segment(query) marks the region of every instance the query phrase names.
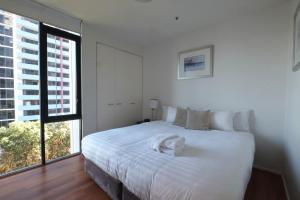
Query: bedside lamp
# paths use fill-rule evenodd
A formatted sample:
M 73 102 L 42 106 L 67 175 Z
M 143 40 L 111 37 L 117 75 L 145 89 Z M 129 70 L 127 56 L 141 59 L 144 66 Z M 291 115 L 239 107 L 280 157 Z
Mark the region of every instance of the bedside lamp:
M 159 104 L 159 99 L 150 99 L 149 102 L 149 107 L 150 107 L 152 112 L 152 116 L 151 120 L 154 120 L 154 112 L 157 108 L 158 110 Z

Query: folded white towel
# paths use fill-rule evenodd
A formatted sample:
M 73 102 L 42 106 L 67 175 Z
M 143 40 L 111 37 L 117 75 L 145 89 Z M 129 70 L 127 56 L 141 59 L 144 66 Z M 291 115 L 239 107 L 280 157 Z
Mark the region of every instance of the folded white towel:
M 170 153 L 175 155 L 175 156 L 182 152 L 184 148 L 185 142 L 185 138 L 183 137 L 178 137 L 176 138 L 175 138 L 167 140 L 162 144 L 161 151 L 165 153 L 169 152 Z
M 179 135 L 163 134 L 159 134 L 161 135 L 156 135 L 151 138 L 150 141 L 150 148 L 156 151 L 167 154 L 176 156 L 179 153 L 183 151 L 184 146 L 185 142 L 185 138 L 181 137 L 177 136 Z

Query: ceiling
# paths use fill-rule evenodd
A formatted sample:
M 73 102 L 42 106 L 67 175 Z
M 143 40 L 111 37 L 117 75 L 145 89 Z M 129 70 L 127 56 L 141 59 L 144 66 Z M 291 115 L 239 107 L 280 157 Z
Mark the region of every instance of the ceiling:
M 227 19 L 233 18 L 241 15 L 257 11 L 283 2 L 288 0 L 153 0 L 147 3 L 143 3 L 132 0 L 33 0 L 39 3 L 85 21 L 90 24 L 95 25 L 105 33 L 113 37 L 127 41 L 142 47 L 156 43 L 165 39 L 198 29 L 204 26 L 221 22 Z M 179 18 L 177 21 L 174 19 L 177 15 Z

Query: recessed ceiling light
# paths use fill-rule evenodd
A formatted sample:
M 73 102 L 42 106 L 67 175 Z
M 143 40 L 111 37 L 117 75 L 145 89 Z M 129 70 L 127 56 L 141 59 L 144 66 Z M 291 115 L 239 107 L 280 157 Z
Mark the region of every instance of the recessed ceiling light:
M 151 0 L 135 0 L 138 2 L 143 3 L 147 3 L 153 1 Z

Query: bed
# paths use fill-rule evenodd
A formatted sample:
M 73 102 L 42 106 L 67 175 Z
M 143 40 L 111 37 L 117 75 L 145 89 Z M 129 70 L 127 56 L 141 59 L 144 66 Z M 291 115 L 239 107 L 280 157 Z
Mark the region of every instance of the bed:
M 196 200 L 242 200 L 251 174 L 255 148 L 254 139 L 253 134 L 246 132 L 229 132 L 213 130 L 206 131 L 190 130 L 180 127 L 164 121 L 155 121 L 147 123 L 95 133 L 84 137 L 82 141 L 82 153 L 86 160 L 86 168 L 88 173 L 109 195 L 113 199 L 125 199 L 127 195 L 130 197 L 126 199 L 165 200 L 181 200 L 185 199 Z M 167 134 L 170 133 L 185 137 L 186 143 L 184 150 L 181 154 L 175 157 L 154 151 L 149 147 L 148 142 L 153 135 L 160 134 Z

